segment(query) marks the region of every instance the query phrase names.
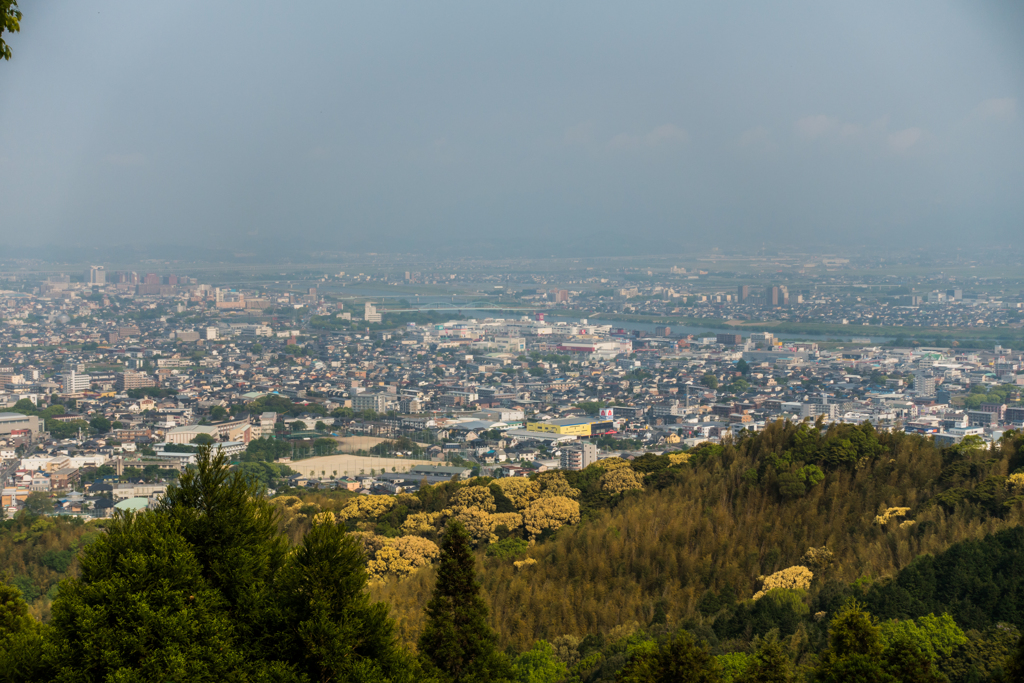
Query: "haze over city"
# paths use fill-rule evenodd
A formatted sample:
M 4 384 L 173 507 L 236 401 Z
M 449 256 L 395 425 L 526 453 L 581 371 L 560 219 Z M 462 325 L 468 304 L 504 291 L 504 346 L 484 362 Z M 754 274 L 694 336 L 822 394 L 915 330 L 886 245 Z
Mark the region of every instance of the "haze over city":
M 1008 241 L 1024 232 L 1024 46 L 1024 12 L 1018 2 L 678 3 L 309 3 L 289 8 L 267 3 L 36 2 L 10 42 L 17 56 L 0 70 L 0 244 L 10 253 L 63 255 L 80 247 L 218 249 L 265 256 L 321 250 L 524 255 L 675 253 L 710 247 L 914 245 L 934 240 Z

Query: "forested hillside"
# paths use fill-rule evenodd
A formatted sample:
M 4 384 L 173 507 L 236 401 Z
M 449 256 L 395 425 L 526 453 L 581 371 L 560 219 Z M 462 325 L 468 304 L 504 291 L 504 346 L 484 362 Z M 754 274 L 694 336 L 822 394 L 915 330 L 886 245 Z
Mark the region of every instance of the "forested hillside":
M 56 573 L 25 584 L 28 592 L 49 590 L 60 569 L 79 569 L 59 587 L 49 624 L 32 620 L 16 592 L 0 585 L 0 676 L 12 680 L 347 680 L 515 681 L 521 683 L 832 681 L 1003 683 L 1024 678 L 1024 527 L 1020 527 L 1024 435 L 1012 432 L 990 448 L 973 442 L 942 450 L 921 437 L 875 432 L 871 427 L 775 424 L 759 434 L 689 452 L 600 461 L 580 472 L 542 473 L 533 478 L 454 481 L 395 496 L 302 493 L 265 500 L 259 483 L 205 448 L 158 510 L 111 519 L 102 535 L 78 522 L 24 517 L 7 523 L 1 540 L 26 576 L 36 564 Z M 84 545 L 97 536 L 71 565 L 70 550 Z
M 101 533 L 102 522 L 85 522 L 81 519 L 61 517 L 54 518 L 20 515 L 15 519 L 3 521 L 0 525 L 0 565 L 4 580 L 17 587 L 31 608 L 31 613 L 38 618 L 47 618 L 49 610 L 49 604 L 55 594 L 58 582 L 74 570 L 78 551 L 93 540 Z
M 606 461 L 566 478 L 578 491 L 583 520 L 578 526 L 565 526 L 522 553 L 536 563 L 518 568 L 508 559 L 481 557 L 481 580 L 503 643 L 524 649 L 537 638 L 603 633 L 627 623 L 647 624 L 660 615 L 675 623 L 706 620 L 707 604 L 723 594 L 743 601 L 760 589 L 759 578 L 795 565 L 814 564 L 808 549 L 827 547 L 830 560 L 813 566 L 812 595 L 823 587 L 891 577 L 920 555 L 941 553 L 955 543 L 1021 524 L 1020 476 L 1007 477 L 1024 464 L 1024 438 L 1015 432 L 990 449 L 972 443 L 941 450 L 922 437 L 897 433 L 877 433 L 869 426 L 836 425 L 822 433 L 812 426 L 775 423 L 764 432 L 721 446 L 707 444 L 691 454 L 687 462 L 673 465 L 668 456 L 644 456 L 628 466 L 645 487 L 609 491 Z M 401 580 L 391 580 L 377 586 L 374 594 L 392 604 L 406 638 L 413 641 L 421 626 L 422 608 L 434 579 L 429 568 Z

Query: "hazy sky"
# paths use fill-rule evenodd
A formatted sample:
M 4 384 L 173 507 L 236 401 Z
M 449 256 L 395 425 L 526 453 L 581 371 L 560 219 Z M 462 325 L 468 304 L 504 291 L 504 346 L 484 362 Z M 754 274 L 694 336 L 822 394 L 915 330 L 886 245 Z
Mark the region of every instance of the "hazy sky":
M 15 57 L 0 64 L 0 246 L 188 245 L 270 253 L 280 250 L 550 254 L 679 253 L 713 246 L 906 244 L 918 241 L 1016 241 L 1024 235 L 1024 3 L 1017 1 L 697 2 L 339 2 L 22 0 L 22 32 L 8 38 Z

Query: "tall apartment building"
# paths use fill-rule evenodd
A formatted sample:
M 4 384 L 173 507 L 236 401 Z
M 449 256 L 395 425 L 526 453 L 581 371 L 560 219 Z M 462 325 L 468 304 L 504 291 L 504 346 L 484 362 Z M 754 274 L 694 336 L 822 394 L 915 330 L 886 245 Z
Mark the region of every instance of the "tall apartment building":
M 91 385 L 91 378 L 88 374 L 83 374 L 84 364 L 73 361 L 66 361 L 63 366 L 60 377 L 62 390 L 66 394 L 72 394 L 81 392 L 87 390 Z
M 155 386 L 155 382 L 147 373 L 127 371 L 115 374 L 115 388 L 121 391 L 151 387 Z
M 64 373 L 60 376 L 61 380 L 61 387 L 64 394 L 73 394 L 82 392 L 90 388 L 91 384 L 91 376 L 72 371 Z
M 922 371 L 917 371 L 915 375 L 914 391 L 916 396 L 923 397 L 933 397 L 936 393 L 936 385 L 935 378 Z
M 746 302 L 750 295 L 750 285 L 739 285 L 737 293 L 737 298 L 739 302 Z
M 382 393 L 362 393 L 353 397 L 352 402 L 352 407 L 354 411 L 373 410 L 378 413 L 386 412 L 387 397 Z
M 596 445 L 585 441 L 582 445 L 582 451 L 564 451 L 560 457 L 560 469 L 579 471 L 598 461 L 597 455 L 598 450 Z
M 90 285 L 102 285 L 106 284 L 106 278 L 104 266 L 91 266 L 88 274 L 88 281 Z
M 822 415 L 832 420 L 838 419 L 839 413 L 839 406 L 835 404 L 811 403 L 800 403 L 800 417 L 811 417 L 815 418 Z

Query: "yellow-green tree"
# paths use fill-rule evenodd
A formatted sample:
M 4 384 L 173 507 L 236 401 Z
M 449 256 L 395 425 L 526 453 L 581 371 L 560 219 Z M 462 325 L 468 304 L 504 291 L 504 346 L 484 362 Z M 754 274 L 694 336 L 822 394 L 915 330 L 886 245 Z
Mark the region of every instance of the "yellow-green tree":
M 547 529 L 555 530 L 567 524 L 577 524 L 580 519 L 579 502 L 563 496 L 552 496 L 550 497 L 543 497 L 529 504 L 523 513 L 524 524 L 527 532 L 534 538 Z
M 9 61 L 12 55 L 9 45 L 5 41 L 3 37 L 3 32 L 15 33 L 20 31 L 20 22 L 22 15 L 18 8 L 17 0 L 0 0 L 0 57 Z

